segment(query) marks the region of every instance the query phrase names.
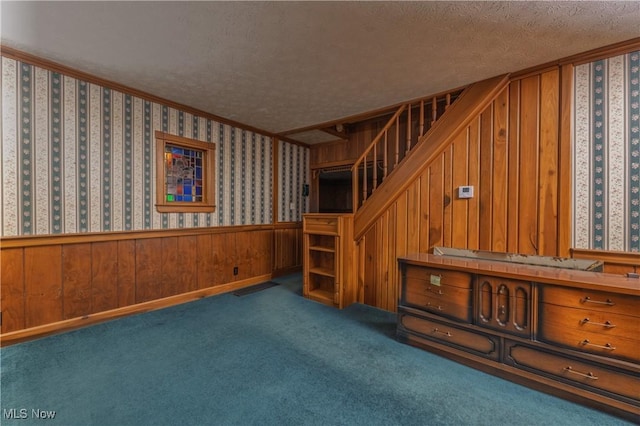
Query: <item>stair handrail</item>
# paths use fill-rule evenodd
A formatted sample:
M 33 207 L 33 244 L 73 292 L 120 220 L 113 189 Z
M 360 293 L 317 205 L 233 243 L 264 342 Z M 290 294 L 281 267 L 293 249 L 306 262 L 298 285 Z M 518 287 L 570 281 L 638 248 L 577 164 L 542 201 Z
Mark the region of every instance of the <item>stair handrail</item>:
M 367 157 L 373 150 L 373 164 L 377 164 L 377 146 L 384 135 L 385 139 L 385 145 L 384 154 L 385 158 L 384 163 L 384 173 L 386 178 L 387 169 L 386 165 L 387 147 L 387 141 L 386 136 L 388 131 L 397 120 L 407 107 L 410 104 L 402 104 L 369 145 L 355 162 L 351 168 L 352 175 L 353 207 L 353 212 L 356 213 L 358 206 L 358 189 L 359 185 L 358 172 L 359 167 L 363 162 L 364 176 L 363 186 L 366 200 L 367 182 Z M 377 182 L 377 168 L 373 166 L 374 180 L 374 186 Z
M 353 213 L 356 213 L 360 205 L 360 199 L 364 203 L 369 196 L 367 163 L 367 159 L 372 155 L 372 173 L 373 177 L 372 192 L 378 187 L 378 146 L 383 137 L 384 139 L 382 170 L 382 181 L 397 166 L 400 160 L 399 139 L 400 117 L 407 110 L 407 138 L 404 156 L 408 154 L 413 147 L 411 144 L 412 140 L 411 126 L 412 122 L 411 115 L 414 108 L 419 109 L 417 138 L 416 145 L 442 115 L 438 116 L 437 102 L 445 101 L 445 112 L 452 103 L 452 94 L 456 99 L 464 89 L 460 88 L 416 100 L 410 101 L 399 106 L 397 110 L 354 163 L 351 169 L 352 175 L 352 201 Z M 388 170 L 388 132 L 395 123 L 396 133 L 395 137 L 396 147 L 391 170 Z M 431 118 L 430 122 L 425 123 L 425 105 L 431 104 Z M 360 188 L 360 181 L 358 173 L 361 166 L 363 170 L 362 188 Z M 362 198 L 358 195 L 362 189 Z
M 410 153 L 404 157 L 397 167 L 389 173 L 387 177 L 354 212 L 354 237 L 357 241 L 379 216 L 382 211 L 390 206 L 410 184 L 415 183 L 415 179 L 422 173 L 439 153 L 458 136 L 460 131 L 470 124 L 472 120 L 488 107 L 500 92 L 508 88 L 510 75 L 506 74 L 471 84 L 452 101 L 451 105 L 424 134 L 412 148 Z

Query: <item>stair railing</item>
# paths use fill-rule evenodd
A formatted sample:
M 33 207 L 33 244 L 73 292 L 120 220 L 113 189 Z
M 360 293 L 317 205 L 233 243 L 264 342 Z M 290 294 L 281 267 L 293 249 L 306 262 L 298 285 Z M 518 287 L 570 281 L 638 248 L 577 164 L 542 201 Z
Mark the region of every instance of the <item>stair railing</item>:
M 462 88 L 457 90 L 401 105 L 364 151 L 351 168 L 352 176 L 352 190 L 353 214 L 357 211 L 386 178 L 409 153 L 462 92 Z

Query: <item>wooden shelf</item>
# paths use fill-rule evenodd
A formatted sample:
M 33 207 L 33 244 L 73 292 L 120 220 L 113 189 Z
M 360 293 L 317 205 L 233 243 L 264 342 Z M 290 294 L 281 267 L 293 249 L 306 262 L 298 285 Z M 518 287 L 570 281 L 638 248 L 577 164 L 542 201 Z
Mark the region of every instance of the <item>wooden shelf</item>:
M 309 250 L 316 251 L 332 253 L 335 253 L 335 249 L 330 247 L 320 246 L 311 246 L 310 245 Z
M 309 290 L 309 298 L 316 300 L 316 301 L 332 305 L 334 302 L 334 293 L 330 291 L 322 289 Z
M 334 270 L 328 268 L 316 267 L 312 267 L 309 269 L 309 273 L 326 276 L 328 277 L 335 278 L 335 274 Z
M 356 281 L 352 265 L 355 246 L 353 240 L 353 214 L 338 214 L 312 213 L 303 215 L 303 293 L 305 297 L 321 303 L 341 309 L 356 301 Z

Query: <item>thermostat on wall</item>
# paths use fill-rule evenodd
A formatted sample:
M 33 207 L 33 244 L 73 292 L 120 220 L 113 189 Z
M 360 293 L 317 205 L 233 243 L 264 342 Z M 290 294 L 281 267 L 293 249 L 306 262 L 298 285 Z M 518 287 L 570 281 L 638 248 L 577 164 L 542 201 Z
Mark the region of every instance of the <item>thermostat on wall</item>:
M 460 186 L 458 189 L 458 197 L 461 199 L 469 198 L 473 198 L 474 188 L 473 186 Z

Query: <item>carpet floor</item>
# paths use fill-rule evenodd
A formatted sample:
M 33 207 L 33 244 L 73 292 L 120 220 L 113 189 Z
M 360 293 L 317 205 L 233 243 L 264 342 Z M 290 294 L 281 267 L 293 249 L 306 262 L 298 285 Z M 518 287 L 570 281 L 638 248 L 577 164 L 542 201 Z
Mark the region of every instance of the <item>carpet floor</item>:
M 66 425 L 487 425 L 620 425 L 628 423 L 603 413 L 514 384 L 395 341 L 395 314 L 358 304 L 341 311 L 302 298 L 300 274 L 275 279 L 280 285 L 241 297 L 225 294 L 145 314 L 140 314 L 0 349 L 1 391 L 1 425 L 55 424 Z M 37 417 L 56 413 L 48 422 Z

